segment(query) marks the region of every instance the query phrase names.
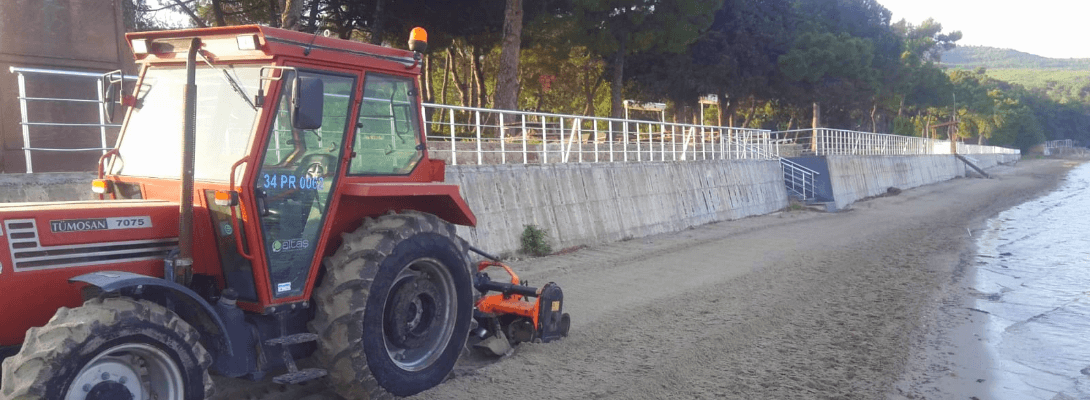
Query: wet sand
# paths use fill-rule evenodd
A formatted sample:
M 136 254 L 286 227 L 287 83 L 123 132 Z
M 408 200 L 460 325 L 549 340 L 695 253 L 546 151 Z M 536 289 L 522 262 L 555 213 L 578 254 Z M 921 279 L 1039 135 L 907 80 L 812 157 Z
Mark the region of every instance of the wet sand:
M 712 224 L 680 232 L 585 248 L 569 254 L 510 262 L 532 285 L 554 280 L 565 290 L 567 310 L 572 316 L 571 336 L 557 343 L 521 345 L 512 356 L 497 360 L 478 356 L 465 358 L 448 381 L 413 398 L 422 399 L 470 399 L 518 396 L 538 398 L 681 398 L 870 399 L 971 398 L 988 379 L 983 350 L 976 341 L 981 321 L 969 307 L 966 279 L 972 276 L 973 243 L 969 233 L 994 214 L 1053 189 L 1068 167 L 1058 160 L 1026 160 L 1014 167 L 1000 166 L 988 171 L 995 179 L 957 179 L 853 204 L 850 210 L 834 213 L 801 210 Z M 220 398 L 335 399 L 320 382 L 290 388 L 217 378 Z

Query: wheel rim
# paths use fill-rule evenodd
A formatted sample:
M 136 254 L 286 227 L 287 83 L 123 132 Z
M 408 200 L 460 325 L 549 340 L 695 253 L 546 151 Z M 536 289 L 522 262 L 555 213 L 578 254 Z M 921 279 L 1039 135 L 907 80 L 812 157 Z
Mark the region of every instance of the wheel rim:
M 427 258 L 416 260 L 402 268 L 394 280 L 383 310 L 383 332 L 385 349 L 390 360 L 401 369 L 409 371 L 418 371 L 431 365 L 441 356 L 452 336 L 458 311 L 456 289 L 453 277 L 448 269 L 438 260 Z
M 151 345 L 140 343 L 126 343 L 111 348 L 98 354 L 78 372 L 65 398 L 67 400 L 92 400 L 124 398 L 130 398 L 138 400 L 154 399 L 165 400 L 183 400 L 183 388 L 184 380 L 181 369 L 167 353 Z

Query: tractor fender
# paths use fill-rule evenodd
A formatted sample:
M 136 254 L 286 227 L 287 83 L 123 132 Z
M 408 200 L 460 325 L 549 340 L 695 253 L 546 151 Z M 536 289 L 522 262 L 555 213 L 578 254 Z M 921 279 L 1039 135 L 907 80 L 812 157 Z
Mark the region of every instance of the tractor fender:
M 194 291 L 177 283 L 160 278 L 123 271 L 99 271 L 70 278 L 69 283 L 83 282 L 100 289 L 105 293 L 119 293 L 126 296 L 155 302 L 174 311 L 189 324 L 197 328 L 203 338 L 208 338 L 208 351 L 233 357 L 233 349 L 226 325 L 220 316 L 210 304 Z

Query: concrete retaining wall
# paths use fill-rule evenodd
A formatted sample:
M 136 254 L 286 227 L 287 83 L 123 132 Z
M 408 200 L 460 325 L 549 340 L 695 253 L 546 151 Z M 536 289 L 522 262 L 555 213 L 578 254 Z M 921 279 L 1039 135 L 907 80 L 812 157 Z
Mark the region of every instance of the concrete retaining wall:
M 713 161 L 618 163 L 585 163 L 530 165 L 463 165 L 447 167 L 446 181 L 457 184 L 479 220 L 476 228 L 460 227 L 460 234 L 476 246 L 494 253 L 512 253 L 518 250 L 520 236 L 526 224 L 537 225 L 547 232 L 555 249 L 587 244 L 595 244 L 676 231 L 708 223 L 770 213 L 788 206 L 788 202 L 779 163 L 775 161 L 729 160 Z M 947 180 L 964 175 L 967 167 L 951 155 L 923 156 L 830 156 L 826 158 L 836 207 L 840 208 L 866 197 L 884 193 L 890 187 L 906 189 Z M 0 202 L 79 200 L 92 199 L 88 184 L 95 176 L 91 173 L 38 173 L 34 174 L 0 174 Z M 972 159 L 982 168 L 1017 160 L 1018 155 L 972 155 Z
M 44 173 L 22 174 L 0 174 L 0 203 L 15 202 L 90 200 L 97 197 L 91 191 L 91 181 L 97 177 L 97 173 L 82 172 L 78 173 Z
M 555 250 L 579 245 L 609 242 L 667 232 L 675 232 L 697 225 L 769 213 L 786 207 L 788 202 L 779 163 L 775 161 L 733 160 L 688 162 L 516 165 L 447 166 L 447 182 L 460 185 L 463 195 L 478 218 L 477 228 L 460 227 L 460 234 L 478 247 L 496 253 L 513 253 L 518 249 L 520 236 L 527 224 L 536 225 L 547 232 Z
M 860 199 L 885 193 L 891 187 L 907 189 L 948 180 L 958 176 L 965 176 L 968 167 L 952 155 L 922 155 L 918 156 L 826 156 L 836 209 L 840 209 Z M 988 168 L 998 164 L 1019 160 L 1019 155 L 1004 155 L 990 154 L 966 156 L 976 161 L 976 165 L 981 168 Z

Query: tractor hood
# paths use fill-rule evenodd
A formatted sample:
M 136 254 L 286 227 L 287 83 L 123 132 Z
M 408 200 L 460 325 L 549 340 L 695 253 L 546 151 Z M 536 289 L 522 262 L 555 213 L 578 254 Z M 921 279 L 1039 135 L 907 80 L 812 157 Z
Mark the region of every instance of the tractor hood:
M 178 246 L 178 206 L 177 202 L 139 200 L 96 201 L 0 204 L 0 309 L 21 312 L 0 312 L 0 346 L 17 345 L 22 341 L 28 328 L 45 324 L 58 307 L 76 307 L 82 303 L 79 287 L 68 282 L 71 277 L 102 270 L 120 270 L 152 276 L 163 276 L 163 257 Z
M 119 200 L 115 201 L 95 201 L 0 204 L 0 274 L 16 273 L 51 269 L 84 267 L 161 258 L 177 245 L 178 219 L 178 206 L 176 202 L 145 200 Z

